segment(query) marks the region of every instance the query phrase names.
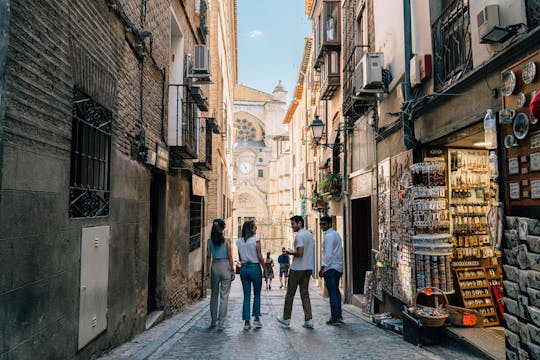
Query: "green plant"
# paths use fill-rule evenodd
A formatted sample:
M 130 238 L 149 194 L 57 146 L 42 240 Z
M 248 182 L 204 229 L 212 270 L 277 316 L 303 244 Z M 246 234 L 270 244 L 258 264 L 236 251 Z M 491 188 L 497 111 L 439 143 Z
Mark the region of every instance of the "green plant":
M 329 195 L 323 194 L 317 192 L 313 192 L 311 198 L 312 206 L 315 208 L 320 207 L 324 207 L 324 204 L 328 202 L 329 200 Z
M 340 173 L 334 173 L 329 171 L 325 171 L 318 184 L 319 190 L 323 193 L 329 193 L 333 199 L 338 199 L 341 197 L 342 191 L 342 177 Z

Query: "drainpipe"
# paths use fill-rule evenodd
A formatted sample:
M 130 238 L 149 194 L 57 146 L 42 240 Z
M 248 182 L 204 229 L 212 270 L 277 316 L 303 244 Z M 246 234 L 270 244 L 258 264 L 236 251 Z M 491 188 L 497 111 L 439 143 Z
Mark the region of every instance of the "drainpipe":
M 402 109 L 402 118 L 404 137 L 404 143 L 408 151 L 409 150 L 415 148 L 418 142 L 415 137 L 413 120 L 409 111 L 410 106 L 408 103 L 412 98 L 411 93 L 412 93 L 410 81 L 410 60 L 412 57 L 412 46 L 411 23 L 411 9 L 410 0 L 403 0 L 404 22 L 404 46 L 405 52 L 404 56 L 405 68 L 405 78 L 402 87 L 404 99 L 404 103 Z
M 352 301 L 352 284 L 351 279 L 352 265 L 348 258 L 350 241 L 348 237 L 349 231 L 348 232 L 349 222 L 349 212 L 350 196 L 348 192 L 348 176 L 347 172 L 348 168 L 347 166 L 348 162 L 348 139 L 347 120 L 345 120 L 343 143 L 343 156 L 344 160 L 342 184 L 342 190 L 344 197 L 344 201 L 342 205 L 343 217 L 343 226 L 344 252 L 343 256 L 345 260 L 344 278 L 345 290 L 344 302 L 350 304 Z

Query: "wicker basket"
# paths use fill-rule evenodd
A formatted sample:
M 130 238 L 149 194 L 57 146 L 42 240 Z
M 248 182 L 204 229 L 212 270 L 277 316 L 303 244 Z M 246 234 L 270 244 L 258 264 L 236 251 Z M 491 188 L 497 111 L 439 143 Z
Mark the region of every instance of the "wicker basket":
M 445 322 L 448 317 L 448 312 L 447 308 L 449 303 L 447 298 L 445 294 L 440 289 L 436 288 L 425 288 L 418 291 L 414 299 L 412 310 L 413 314 L 418 318 L 420 322 L 423 326 L 432 327 L 439 327 L 443 326 Z M 429 296 L 433 295 L 438 296 L 442 296 L 444 300 L 443 308 L 435 308 L 427 306 L 419 305 L 417 303 L 417 298 L 420 293 L 423 293 Z

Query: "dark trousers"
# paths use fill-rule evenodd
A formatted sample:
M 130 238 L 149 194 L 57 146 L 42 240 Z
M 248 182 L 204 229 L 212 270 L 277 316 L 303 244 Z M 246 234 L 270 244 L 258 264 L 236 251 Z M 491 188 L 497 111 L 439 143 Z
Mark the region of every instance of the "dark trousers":
M 296 291 L 297 287 L 301 288 L 300 289 L 300 294 L 304 313 L 306 321 L 312 319 L 312 312 L 310 300 L 308 287 L 312 270 L 290 270 L 287 290 L 285 298 L 284 311 L 283 318 L 287 320 L 291 318 L 292 309 L 294 298 Z
M 342 273 L 334 269 L 330 269 L 326 271 L 325 270 L 324 275 L 325 283 L 329 296 L 331 312 L 331 319 L 336 320 L 341 319 L 342 315 L 341 294 L 339 288 L 339 283 Z

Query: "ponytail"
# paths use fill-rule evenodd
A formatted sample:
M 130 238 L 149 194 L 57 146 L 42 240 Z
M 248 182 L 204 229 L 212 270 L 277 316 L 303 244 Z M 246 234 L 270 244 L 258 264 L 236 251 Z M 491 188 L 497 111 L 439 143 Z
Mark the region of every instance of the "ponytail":
M 213 221 L 213 223 L 211 231 L 211 240 L 214 245 L 220 245 L 224 243 L 225 239 L 223 233 L 223 232 L 225 228 L 225 222 L 221 219 L 218 218 Z

